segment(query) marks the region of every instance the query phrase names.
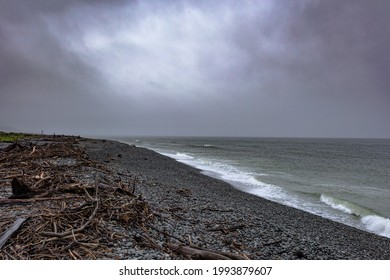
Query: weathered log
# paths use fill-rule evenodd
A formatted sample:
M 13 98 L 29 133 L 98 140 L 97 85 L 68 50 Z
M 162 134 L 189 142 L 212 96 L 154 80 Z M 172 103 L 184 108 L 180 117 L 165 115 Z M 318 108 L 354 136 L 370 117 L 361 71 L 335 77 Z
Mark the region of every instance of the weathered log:
M 229 232 L 235 231 L 239 229 L 242 229 L 248 226 L 245 224 L 239 224 L 241 225 L 237 225 L 229 227 L 222 226 L 216 227 L 218 228 L 209 229 L 209 231 L 220 231 L 225 234 L 227 234 Z
M 34 196 L 35 194 L 35 192 L 29 188 L 26 184 L 16 178 L 13 178 L 11 182 L 12 190 L 12 195 L 9 197 L 12 199 L 17 198 L 21 199 L 30 198 Z
M 10 152 L 15 150 L 20 151 L 22 151 L 28 149 L 27 147 L 17 142 L 15 142 L 13 143 L 7 147 L 5 148 L 5 152 Z
M 72 199 L 83 198 L 83 196 L 64 196 L 60 197 L 38 197 L 27 199 L 9 199 L 5 198 L 5 199 L 0 198 L 0 205 L 12 204 L 27 203 L 37 202 L 41 201 L 60 200 Z
M 228 253 L 211 251 L 198 248 L 191 247 L 189 246 L 185 246 L 181 244 L 177 244 L 169 243 L 168 246 L 169 250 L 170 250 L 174 253 L 180 254 L 186 258 L 188 259 L 211 260 L 246 260 L 249 258 L 233 253 Z
M 0 238 L 0 249 L 2 249 L 2 248 L 8 240 L 21 226 L 27 219 L 28 218 L 18 218 L 13 224 L 10 228 L 5 231 Z
M 263 244 L 263 246 L 268 246 L 280 243 L 284 240 L 275 240 L 277 241 L 273 241 Z
M 36 152 L 36 146 L 34 146 L 32 152 L 28 155 L 30 156 L 34 153 Z

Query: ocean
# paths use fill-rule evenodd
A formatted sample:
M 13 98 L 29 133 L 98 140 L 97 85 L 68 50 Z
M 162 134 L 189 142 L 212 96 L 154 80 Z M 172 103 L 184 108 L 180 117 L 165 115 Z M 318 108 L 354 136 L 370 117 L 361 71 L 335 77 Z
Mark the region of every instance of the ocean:
M 206 175 L 224 180 L 239 190 L 246 192 L 292 207 L 370 232 L 390 238 L 390 139 L 319 139 L 255 138 L 200 138 L 172 137 L 148 137 L 138 138 L 124 137 L 116 140 L 153 150 L 157 152 L 199 169 Z

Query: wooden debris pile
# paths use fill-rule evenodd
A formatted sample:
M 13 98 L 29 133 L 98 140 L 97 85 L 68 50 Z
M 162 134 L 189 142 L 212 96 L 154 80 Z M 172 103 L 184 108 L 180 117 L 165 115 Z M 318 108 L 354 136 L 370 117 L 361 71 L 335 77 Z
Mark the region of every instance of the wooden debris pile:
M 120 231 L 116 230 L 120 225 L 144 228 L 145 224 L 154 218 L 147 202 L 140 197 L 135 195 L 135 188 L 138 183 L 138 179 L 131 175 L 126 176 L 126 181 L 105 166 L 89 160 L 85 153 L 77 145 L 82 139 L 75 137 L 55 137 L 14 143 L 0 151 L 0 259 L 111 259 L 115 257 L 111 249 L 117 240 L 124 237 Z

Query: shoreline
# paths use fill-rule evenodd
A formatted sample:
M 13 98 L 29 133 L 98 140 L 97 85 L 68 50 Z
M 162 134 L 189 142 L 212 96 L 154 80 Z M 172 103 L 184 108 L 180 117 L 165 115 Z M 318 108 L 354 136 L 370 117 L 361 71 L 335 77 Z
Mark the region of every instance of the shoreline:
M 110 148 L 104 149 L 104 156 L 114 155 L 122 150 L 122 158 L 114 163 L 109 163 L 126 169 L 131 172 L 140 173 L 153 187 L 142 187 L 142 194 L 157 207 L 180 207 L 185 208 L 178 213 L 184 217 L 188 217 L 197 222 L 188 229 L 184 230 L 182 235 L 191 235 L 191 232 L 204 232 L 204 228 L 214 227 L 212 233 L 219 232 L 215 237 L 226 241 L 225 233 L 231 243 L 227 246 L 221 244 L 227 248 L 234 248 L 235 244 L 241 248 L 246 248 L 255 259 L 390 259 L 390 239 L 335 222 L 319 216 L 267 200 L 238 190 L 224 181 L 201 174 L 200 170 L 187 165 L 148 149 L 131 146 L 123 143 L 106 140 L 105 145 Z M 222 227 L 228 228 L 242 227 L 230 233 Z M 219 215 L 210 218 L 210 213 Z M 160 192 L 164 192 L 168 196 L 164 197 Z M 201 247 L 208 244 L 200 242 Z M 196 240 L 196 234 L 191 238 Z M 187 228 L 188 223 L 183 222 Z M 222 230 L 213 231 L 218 228 Z
M 117 141 L 80 138 L 73 144 L 84 151 L 86 160 L 97 163 L 102 169 L 111 171 L 94 174 L 101 180 L 105 179 L 106 185 L 119 181 L 119 185 L 134 184 L 134 197 L 129 200 L 137 199 L 147 204 L 150 211 L 150 218 L 141 224 L 126 225 L 110 224 L 110 228 L 120 236 L 109 244 L 112 255 L 104 258 L 115 259 L 173 259 L 200 258 L 204 252 L 218 252 L 219 256 L 241 257 L 252 259 L 308 259 L 312 260 L 317 259 L 390 259 L 390 239 L 367 232 L 243 192 L 223 181 L 202 174 L 200 170 L 148 149 L 133 146 Z M 190 256 L 179 252 L 181 247 L 201 249 L 203 253 Z M 81 169 L 79 175 L 87 176 L 86 171 Z M 1 186 L 9 188 L 9 182 Z M 0 212 L 5 207 L 0 205 Z

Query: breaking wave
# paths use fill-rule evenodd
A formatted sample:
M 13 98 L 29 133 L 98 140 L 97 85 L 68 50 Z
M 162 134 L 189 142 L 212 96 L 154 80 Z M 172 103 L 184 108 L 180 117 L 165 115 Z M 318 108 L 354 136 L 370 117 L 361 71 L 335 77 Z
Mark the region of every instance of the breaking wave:
M 187 164 L 200 169 L 207 175 L 225 180 L 241 190 L 261 197 L 310 212 L 314 214 L 318 214 L 332 219 L 333 217 L 324 214 L 315 204 L 307 203 L 303 203 L 302 200 L 296 197 L 279 186 L 265 183 L 256 178 L 260 174 L 254 174 L 243 170 L 227 162 L 216 161 L 211 159 L 199 158 L 183 153 L 160 153 L 175 159 L 180 162 Z M 390 220 L 380 216 L 365 208 L 345 200 L 325 194 L 320 194 L 320 201 L 324 204 L 344 213 L 360 218 L 361 227 L 376 234 L 390 238 Z
M 359 217 L 361 222 L 367 230 L 376 234 L 390 238 L 390 219 L 382 217 L 365 208 L 345 200 L 327 195 L 321 194 L 320 200 L 327 205 L 337 210 L 341 211 L 345 213 Z
M 352 203 L 348 201 L 328 195 L 322 194 L 321 193 L 320 201 L 333 208 L 334 209 L 342 211 L 348 214 L 354 215 L 360 217 L 366 216 L 369 215 L 374 215 L 374 213 L 369 210 L 358 205 Z
M 174 154 L 166 153 L 160 153 L 162 154 L 169 157 L 173 158 L 179 161 L 182 161 L 191 160 L 195 158 L 191 156 L 184 153 L 178 153 Z
M 192 144 L 187 146 L 190 146 L 188 147 L 199 148 L 215 149 L 221 149 L 223 148 L 214 145 L 208 144 Z
M 303 160 L 302 171 L 298 174 L 289 171 L 290 166 L 289 157 L 299 159 L 301 155 L 291 154 L 290 150 L 301 149 L 303 141 L 268 140 L 239 139 L 241 141 L 217 140 L 208 138 L 200 139 L 163 139 L 152 140 L 140 140 L 132 143 L 148 148 L 181 162 L 200 169 L 203 174 L 226 181 L 238 189 L 279 203 L 303 210 L 357 228 L 390 238 L 390 221 L 387 214 L 384 216 L 369 209 L 378 209 L 369 201 L 361 205 L 371 205 L 366 208 L 351 202 L 355 197 L 348 198 L 348 192 L 353 189 L 342 185 L 335 180 L 324 181 L 320 178 L 313 179 L 309 171 L 305 171 L 305 160 Z M 371 189 L 359 187 L 359 191 L 355 195 L 364 202 L 364 194 L 371 194 L 381 198 L 380 203 L 385 202 L 387 189 Z M 304 156 L 310 155 L 314 161 L 323 154 L 317 152 L 322 150 L 308 147 Z M 328 149 L 333 142 L 327 142 L 322 140 L 314 143 L 323 149 Z M 338 193 L 342 193 L 344 199 L 337 198 Z M 275 154 L 280 157 L 280 161 L 273 158 Z M 354 183 L 354 178 L 350 178 L 348 182 Z M 356 148 L 355 144 L 349 148 Z M 379 166 L 379 170 L 385 170 Z
M 217 160 L 202 158 L 196 158 L 190 155 L 183 153 L 160 153 L 175 159 L 180 162 L 184 163 L 202 170 L 204 174 L 221 179 L 230 183 L 239 189 L 268 199 L 279 201 L 288 201 L 288 194 L 280 187 L 262 182 L 256 179 L 256 176 L 263 176 L 267 174 L 252 174 L 251 172 L 247 172 L 227 162 L 215 161 Z
M 385 237 L 390 238 L 390 219 L 375 215 L 370 215 L 368 216 L 362 217 L 361 221 L 368 230 L 377 234 Z

